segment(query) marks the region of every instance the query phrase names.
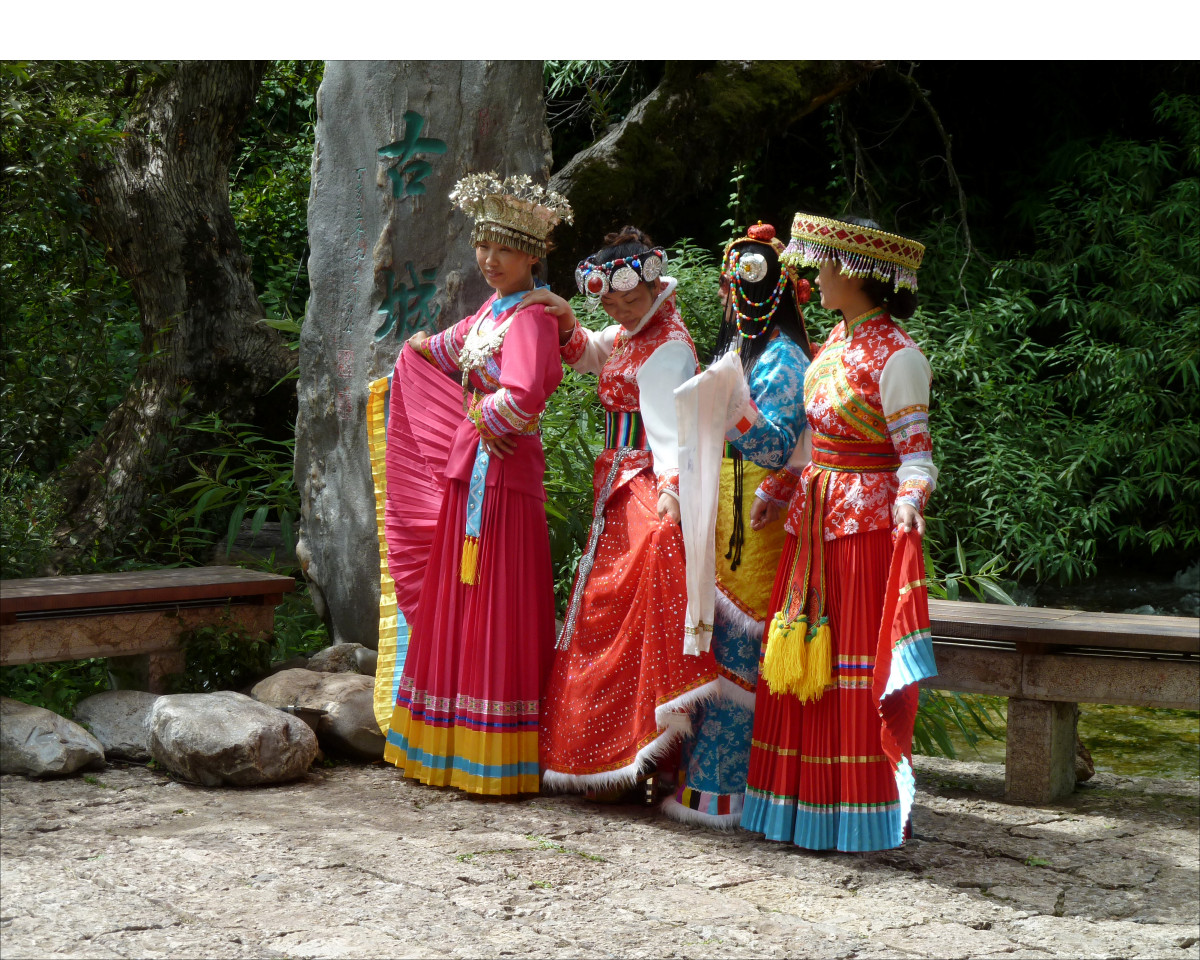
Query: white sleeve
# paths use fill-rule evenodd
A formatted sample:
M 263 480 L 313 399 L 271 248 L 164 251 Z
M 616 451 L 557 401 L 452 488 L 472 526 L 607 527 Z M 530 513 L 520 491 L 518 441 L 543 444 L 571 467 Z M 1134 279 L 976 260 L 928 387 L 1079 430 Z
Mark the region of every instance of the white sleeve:
M 673 488 L 678 470 L 678 432 L 674 390 L 689 380 L 696 373 L 696 360 L 688 344 L 682 341 L 669 341 L 657 349 L 641 366 L 637 372 L 640 412 L 653 457 L 653 469 L 658 478 L 669 477 Z
M 613 324 L 598 332 L 592 331 L 580 326 L 587 338 L 582 354 L 573 362 L 569 364 L 576 372 L 597 375 L 610 355 L 617 335 L 622 328 L 619 324 Z
M 928 424 L 928 411 L 932 373 L 928 361 L 918 349 L 909 347 L 898 351 L 889 358 L 880 376 L 880 398 L 891 438 L 901 461 L 897 473 L 899 488 L 898 499 L 908 499 L 920 510 L 936 486 L 938 471 L 932 460 L 932 447 Z

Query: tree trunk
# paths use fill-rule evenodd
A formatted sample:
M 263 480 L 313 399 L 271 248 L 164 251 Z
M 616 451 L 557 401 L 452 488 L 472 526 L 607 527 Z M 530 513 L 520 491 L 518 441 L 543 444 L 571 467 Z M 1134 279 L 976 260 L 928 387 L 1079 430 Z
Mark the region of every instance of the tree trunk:
M 574 227 L 558 226 L 554 241 L 560 249 L 591 249 L 604 233 L 623 222 L 654 226 L 655 232 L 672 233 L 672 217 L 711 193 L 729 177 L 731 165 L 753 157 L 769 140 L 809 113 L 856 85 L 882 64 L 877 62 L 839 61 L 732 61 L 710 62 L 682 61 L 668 63 L 662 82 L 604 137 L 576 155 L 552 177 L 550 187 L 568 196 L 575 210 Z M 573 290 L 573 264 L 551 260 L 553 279 Z
M 203 413 L 220 411 L 226 419 L 264 422 L 273 406 L 285 426 L 287 391 L 271 389 L 294 362 L 277 332 L 259 322 L 263 317 L 229 205 L 229 166 L 238 143 L 238 131 L 254 101 L 264 68 L 260 62 L 186 62 L 149 84 L 109 165 L 84 164 L 82 195 L 92 208 L 89 230 L 106 245 L 107 257 L 131 284 L 141 315 L 144 354 L 134 383 L 91 445 L 71 464 L 61 483 L 68 507 L 65 528 L 57 536 L 67 556 L 98 542 L 102 550 L 120 542 L 137 524 L 150 486 L 195 447 L 183 425 Z

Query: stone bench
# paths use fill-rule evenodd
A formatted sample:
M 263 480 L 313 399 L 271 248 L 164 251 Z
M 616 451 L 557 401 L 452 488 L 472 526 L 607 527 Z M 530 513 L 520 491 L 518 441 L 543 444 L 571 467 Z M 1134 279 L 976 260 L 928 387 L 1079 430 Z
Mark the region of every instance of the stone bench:
M 181 634 L 197 627 L 232 622 L 254 637 L 266 636 L 273 631 L 274 609 L 295 586 L 294 578 L 228 566 L 217 566 L 0 581 L 0 666 L 104 657 L 120 672 L 130 672 L 135 686 L 157 693 L 165 692 L 166 676 L 184 670 Z
M 1007 697 L 1006 800 L 1045 804 L 1069 794 L 1074 788 L 1078 702 L 1195 710 L 1200 709 L 1200 618 L 1113 614 L 952 601 L 929 600 L 930 616 L 939 675 L 921 683 L 926 688 Z

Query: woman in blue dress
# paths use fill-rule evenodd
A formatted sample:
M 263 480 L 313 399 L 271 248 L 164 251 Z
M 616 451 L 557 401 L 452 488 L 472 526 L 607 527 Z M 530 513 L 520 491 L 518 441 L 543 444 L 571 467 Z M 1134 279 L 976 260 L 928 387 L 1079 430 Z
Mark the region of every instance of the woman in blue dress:
M 727 246 L 722 268 L 722 296 L 727 306 L 713 360 L 733 351 L 739 358 L 748 389 L 726 423 L 726 445 L 721 467 L 716 527 L 716 589 L 711 642 L 719 670 L 719 695 L 692 708 L 695 737 L 684 745 L 676 792 L 664 801 L 663 812 L 674 819 L 728 829 L 740 823 L 749 759 L 759 658 L 773 582 L 785 536 L 782 523 L 751 525 L 751 510 L 756 499 L 774 502 L 772 480 L 800 443 L 805 426 L 802 382 L 812 354 L 799 304 L 808 300 L 809 285 L 778 260 L 783 247 L 771 225 L 759 223 Z

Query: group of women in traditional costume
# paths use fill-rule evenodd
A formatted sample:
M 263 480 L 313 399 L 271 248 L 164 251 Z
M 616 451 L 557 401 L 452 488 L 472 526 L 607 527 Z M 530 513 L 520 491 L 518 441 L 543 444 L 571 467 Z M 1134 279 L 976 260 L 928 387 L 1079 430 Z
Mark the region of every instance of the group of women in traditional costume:
M 726 312 L 713 362 L 704 373 L 679 310 L 665 250 L 635 227 L 615 232 L 575 270 L 580 292 L 615 322 L 596 332 L 578 323 L 570 304 L 536 279 L 553 225 L 572 216 L 567 201 L 524 178 L 483 174 L 461 180 L 450 197 L 473 218 L 477 263 L 494 294 L 474 314 L 438 334 L 410 338 L 397 363 L 381 423 L 388 443 L 376 476 L 384 544 L 382 570 L 407 633 L 407 653 L 395 678 L 377 679 L 389 704 L 385 756 L 409 778 L 489 797 L 572 789 L 599 800 L 662 794 L 666 816 L 716 827 L 742 827 L 810 849 L 875 850 L 902 844 L 912 803 L 911 742 L 918 680 L 934 672 L 920 543 L 924 507 L 936 480 L 928 429 L 930 366 L 897 320 L 912 316 L 922 246 L 864 222 L 797 215 L 787 247 L 761 222 L 725 248 L 720 289 Z M 605 420 L 604 448 L 594 466 L 592 521 L 563 621 L 556 631 L 539 419 L 565 365 L 595 377 Z M 843 316 L 819 351 L 809 342 L 801 310 L 812 289 L 799 270 L 817 266 L 821 304 Z

